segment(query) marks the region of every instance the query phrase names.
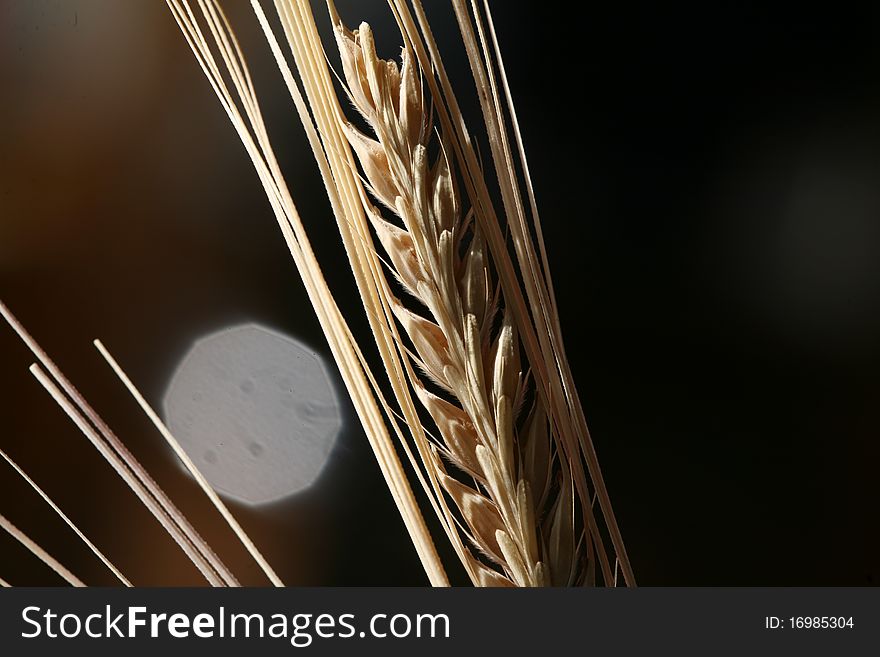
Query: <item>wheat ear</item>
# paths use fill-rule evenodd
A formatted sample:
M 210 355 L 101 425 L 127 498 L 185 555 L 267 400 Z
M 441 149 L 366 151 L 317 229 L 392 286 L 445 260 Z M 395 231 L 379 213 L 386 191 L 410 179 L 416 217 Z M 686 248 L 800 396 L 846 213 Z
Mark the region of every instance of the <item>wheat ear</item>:
M 337 22 L 336 37 L 351 98 L 374 132 L 375 140 L 348 123 L 345 130 L 363 168 L 371 193 L 400 218 L 403 228 L 384 220 L 377 208 L 364 198 L 365 209 L 401 283 L 429 312 L 433 321 L 408 309 L 394 297 L 391 306 L 416 351 L 409 356 L 455 403 L 435 394 L 416 376 L 410 377 L 417 394 L 443 436 L 427 466 L 435 468 L 446 492 L 454 501 L 465 522 L 470 543 L 501 570 L 479 569 L 481 584 L 536 586 L 550 584 L 550 573 L 560 573 L 553 581 L 570 584 L 576 576 L 574 527 L 570 520 L 570 487 L 562 484 L 548 521 L 546 543 L 539 532 L 533 486 L 537 485 L 539 499 L 545 499 L 556 482 L 547 474 L 551 464 L 543 410 L 538 401 L 528 417 L 516 417 L 526 395 L 528 379 L 521 366 L 517 335 L 510 314 L 500 309 L 500 324 L 496 329 L 495 314 L 500 300 L 481 234 L 462 209 L 448 148 L 442 147 L 432 163 L 428 150 L 433 133 L 418 70 L 408 49 L 402 49 L 402 66 L 377 58 L 369 25 L 352 32 Z M 529 427 L 534 428 L 530 454 L 542 453 L 542 459 L 531 459 L 522 452 Z M 467 477 L 449 476 L 439 453 Z M 540 460 L 545 466 L 538 471 L 530 466 Z
M 313 150 L 389 383 L 415 447 L 414 454 L 350 334 L 344 335 L 360 361 L 363 377 L 382 406 L 442 526 L 474 583 L 487 585 L 593 584 L 599 570 L 606 584 L 616 584 L 616 566 L 621 563 L 627 584 L 633 581 L 563 349 L 553 291 L 531 184 L 527 183 L 532 226 L 524 209 L 486 33 L 478 19 L 478 41 L 463 2 L 453 0 L 481 101 L 507 222 L 499 217 L 419 0 L 388 0 L 405 41 L 403 66 L 378 59 L 367 28 L 361 34 L 344 30 L 331 1 L 327 3 L 336 29 L 351 98 L 370 123 L 375 139 L 356 131 L 343 114 L 308 0 L 273 0 L 302 85 L 302 92 L 258 0 L 250 1 L 291 95 Z M 168 1 L 254 162 L 308 288 L 311 265 L 303 267 L 295 243 L 309 244 L 272 153 L 243 57 L 215 0 L 200 0 L 199 5 L 251 127 L 242 118 L 185 0 Z M 382 243 L 395 274 L 427 310 L 427 315 L 409 310 L 391 289 L 372 240 L 371 226 Z M 614 573 L 592 505 L 597 498 L 613 545 Z M 380 464 L 395 497 L 406 482 L 397 466 L 390 469 L 380 456 Z M 403 226 L 385 220 L 368 197 L 357 170 L 358 161 L 370 192 Z M 430 97 L 439 122 L 439 149 L 431 150 L 432 125 L 424 96 Z M 439 429 L 439 437 L 432 436 L 412 397 L 418 397 Z M 520 168 L 528 173 L 515 116 L 513 131 Z M 320 319 L 327 308 L 322 279 L 320 294 L 311 295 Z M 368 436 L 375 440 L 382 428 L 364 421 Z M 359 383 L 348 390 L 361 396 L 367 392 Z M 404 517 L 413 511 L 408 503 L 399 506 Z M 510 98 L 502 68 L 501 76 L 506 98 Z M 458 196 L 456 181 L 463 183 L 465 194 Z M 436 562 L 423 560 L 429 573 Z

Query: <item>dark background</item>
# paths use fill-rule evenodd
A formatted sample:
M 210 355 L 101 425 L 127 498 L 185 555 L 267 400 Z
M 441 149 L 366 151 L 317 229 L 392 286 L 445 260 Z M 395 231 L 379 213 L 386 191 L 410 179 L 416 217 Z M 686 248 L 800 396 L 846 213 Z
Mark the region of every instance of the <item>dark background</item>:
M 880 391 L 880 15 L 866 3 L 834 3 L 817 10 L 795 3 L 558 3 L 494 2 L 495 18 L 533 172 L 569 355 L 635 572 L 642 585 L 871 585 L 877 582 L 880 539 L 877 521 Z M 263 582 L 89 344 L 99 336 L 156 406 L 177 361 L 198 336 L 238 321 L 258 321 L 328 351 L 250 163 L 163 3 L 21 1 L 3 3 L 0 14 L 0 295 L 247 583 Z M 32 359 L 10 331 L 0 327 L 0 446 L 18 460 L 136 584 L 197 584 L 197 573 L 26 372 Z M 232 506 L 287 584 L 422 584 L 426 581 L 357 423 L 353 421 L 317 487 L 289 501 L 261 510 Z M 324 193 L 285 89 L 246 2 L 226 3 L 251 65 L 276 148 L 329 280 L 357 333 L 366 327 Z M 90 584 L 112 583 L 103 569 L 4 464 L 0 471 L 0 510 Z M 475 133 L 481 128 L 458 32 L 446 3 L 430 3 L 440 44 Z M 0 537 L 0 576 L 16 584 L 56 583 L 56 578 L 8 537 Z M 383 1 L 337 3 L 349 24 L 370 20 L 385 57 L 395 56 L 399 41 Z

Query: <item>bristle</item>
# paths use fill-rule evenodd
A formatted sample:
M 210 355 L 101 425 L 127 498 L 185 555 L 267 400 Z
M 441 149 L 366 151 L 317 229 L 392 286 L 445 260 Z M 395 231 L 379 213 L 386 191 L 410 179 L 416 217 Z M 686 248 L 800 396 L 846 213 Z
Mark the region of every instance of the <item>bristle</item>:
M 74 532 L 90 550 L 113 574 L 125 587 L 132 587 L 131 583 L 119 570 L 85 535 L 77 526 L 16 462 L 0 448 L 0 455 L 16 472 L 50 507 Z
M 98 339 L 93 344 L 138 404 L 199 485 L 203 491 L 249 553 L 254 559 L 274 586 L 284 586 L 283 581 L 278 576 L 214 490 L 169 430 L 117 362 Z
M 19 542 L 30 552 L 48 566 L 56 573 L 72 586 L 77 587 L 86 587 L 85 583 L 64 566 L 44 549 L 18 528 L 4 516 L 0 513 L 0 527 Z
M 187 519 L 171 501 L 140 463 L 49 357 L 36 341 L 5 305 L 0 300 L 0 314 L 39 360 L 43 367 L 33 363 L 29 370 L 35 377 L 138 497 L 141 502 L 148 508 L 211 584 L 219 586 L 237 585 L 237 580 Z

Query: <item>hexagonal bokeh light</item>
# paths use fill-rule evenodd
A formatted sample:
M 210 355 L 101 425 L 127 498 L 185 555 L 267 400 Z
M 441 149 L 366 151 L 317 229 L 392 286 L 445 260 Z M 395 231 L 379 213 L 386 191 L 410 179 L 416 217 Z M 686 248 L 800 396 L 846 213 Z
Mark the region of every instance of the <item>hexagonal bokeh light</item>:
M 228 328 L 198 340 L 177 367 L 163 399 L 165 419 L 171 431 L 208 481 L 223 495 L 253 505 L 269 503 L 303 490 L 313 483 L 327 463 L 343 421 L 339 402 L 328 371 L 318 355 L 300 342 L 255 324 L 247 324 Z

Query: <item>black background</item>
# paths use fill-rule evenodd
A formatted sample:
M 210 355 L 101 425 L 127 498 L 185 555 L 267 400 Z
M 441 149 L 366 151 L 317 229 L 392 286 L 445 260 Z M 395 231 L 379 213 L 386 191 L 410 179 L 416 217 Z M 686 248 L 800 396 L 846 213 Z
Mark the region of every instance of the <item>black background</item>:
M 876 582 L 880 541 L 876 518 L 880 379 L 880 18 L 869 3 L 835 3 L 816 10 L 795 3 L 495 3 L 494 12 L 540 205 L 569 356 L 635 572 L 642 585 L 870 585 Z M 174 364 L 196 337 L 236 321 L 257 321 L 296 335 L 326 353 L 326 347 L 251 166 L 162 3 L 44 2 L 4 3 L 0 150 L 0 294 L 247 582 L 261 581 L 91 349 L 90 340 L 100 336 L 152 401 L 158 402 Z M 270 510 L 235 509 L 288 584 L 424 584 L 425 580 L 362 435 L 353 423 L 318 487 Z M 31 380 L 28 355 L 7 329 L 0 332 L 0 441 L 138 584 L 198 584 L 198 576 Z M 330 282 L 357 333 L 366 327 L 325 197 L 285 90 L 246 3 L 228 2 L 229 12 L 245 46 L 279 155 Z M 7 469 L 0 474 L 0 510 L 90 583 L 110 583 L 107 575 Z M 431 16 L 460 96 L 469 97 L 471 83 L 450 8 L 437 2 Z M 398 40 L 383 2 L 337 3 L 349 24 L 370 20 L 385 57 L 395 56 Z M 0 576 L 18 585 L 57 581 L 8 538 L 0 539 Z M 479 114 L 472 98 L 464 103 L 471 131 L 479 132 Z

